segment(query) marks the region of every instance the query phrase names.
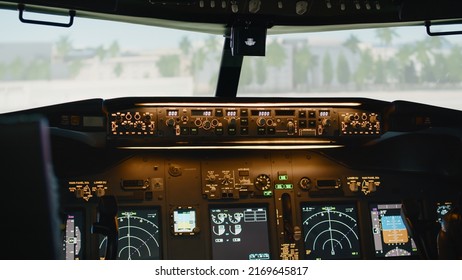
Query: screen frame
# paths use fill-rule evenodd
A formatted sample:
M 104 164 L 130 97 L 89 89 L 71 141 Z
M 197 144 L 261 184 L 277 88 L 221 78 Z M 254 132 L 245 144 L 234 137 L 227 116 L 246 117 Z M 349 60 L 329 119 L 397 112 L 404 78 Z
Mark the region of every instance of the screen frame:
M 306 260 L 316 260 L 316 258 L 308 258 L 306 253 L 307 247 L 304 239 L 305 235 L 303 213 L 303 207 L 311 206 L 315 207 L 338 206 L 353 206 L 356 216 L 356 234 L 358 235 L 358 239 L 357 243 L 358 247 L 358 254 L 351 258 L 345 258 L 325 259 L 322 260 L 358 260 L 362 259 L 364 255 L 363 244 L 364 240 L 362 234 L 361 212 L 360 210 L 361 208 L 357 201 L 353 201 L 349 200 L 345 201 L 336 201 L 300 201 L 299 206 L 299 212 L 300 224 L 302 236 L 300 240 L 303 251 L 300 255 Z
M 158 243 L 158 247 L 159 259 L 145 259 L 148 260 L 164 260 L 164 247 L 165 243 L 163 230 L 164 231 L 163 217 L 162 214 L 163 213 L 161 205 L 149 205 L 143 206 L 135 205 L 137 206 L 129 205 L 118 205 L 117 222 L 120 216 L 119 214 L 123 212 L 130 211 L 148 211 L 153 210 L 157 211 Z M 100 244 L 102 240 L 97 238 L 96 243 L 97 241 L 96 252 L 99 259 L 101 257 L 100 250 Z M 120 240 L 120 228 L 118 238 Z M 118 246 L 118 251 L 120 250 L 120 246 Z M 143 258 L 139 260 L 144 260 Z
M 200 230 L 199 226 L 200 222 L 199 207 L 190 205 L 186 206 L 177 206 L 171 207 L 170 212 L 170 225 L 171 233 L 175 236 L 192 236 L 198 234 Z M 189 231 L 177 231 L 176 228 L 175 212 L 177 212 L 178 211 L 194 211 L 195 217 L 195 227 L 193 228 Z
M 267 259 L 269 260 L 273 259 L 273 245 L 272 232 L 271 228 L 272 224 L 271 218 L 272 218 L 270 210 L 271 210 L 271 205 L 264 203 L 252 203 L 232 204 L 226 203 L 228 204 L 209 204 L 208 207 L 207 219 L 208 223 L 208 227 L 210 250 L 210 260 L 225 260 L 221 258 L 214 258 L 214 245 L 212 227 L 212 218 L 211 214 L 213 209 L 222 209 L 220 210 L 229 209 L 247 209 L 264 208 L 266 211 L 266 228 L 267 246 L 269 258 Z
M 414 259 L 419 258 L 419 251 L 411 251 L 411 254 L 408 256 L 395 256 L 385 257 L 386 253 L 383 253 L 383 256 L 378 254 L 375 245 L 373 227 L 374 229 L 374 222 L 372 216 L 372 207 L 380 205 L 395 205 L 399 204 L 402 205 L 401 201 L 391 200 L 385 201 L 369 201 L 367 207 L 367 214 L 369 218 L 370 224 L 369 232 L 371 237 L 371 245 L 373 249 L 372 252 L 372 256 L 377 259 L 409 259 Z M 412 237 L 410 235 L 408 231 L 407 233 L 409 238 L 409 242 L 413 242 L 416 249 L 417 250 L 416 246 L 415 241 L 411 241 Z M 382 245 L 384 244 L 383 237 L 381 237 L 381 241 Z M 405 222 L 403 219 L 403 223 L 405 226 Z M 381 236 L 383 231 L 381 230 Z M 406 230 L 407 232 L 407 227 Z M 412 243 L 411 246 L 412 248 Z

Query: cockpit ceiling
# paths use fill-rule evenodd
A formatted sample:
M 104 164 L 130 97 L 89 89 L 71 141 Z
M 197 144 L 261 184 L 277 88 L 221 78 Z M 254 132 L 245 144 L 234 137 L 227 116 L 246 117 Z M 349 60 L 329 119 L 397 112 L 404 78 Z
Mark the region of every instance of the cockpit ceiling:
M 6 9 L 17 10 L 19 4 L 25 5 L 25 12 L 35 12 L 67 15 L 69 10 L 76 11 L 76 16 L 126 22 L 204 32 L 222 34 L 226 27 L 241 23 L 256 24 L 268 28 L 268 34 L 303 32 L 310 32 L 405 25 L 422 25 L 426 21 L 431 21 L 436 23 L 451 22 L 457 22 L 462 15 L 462 2 L 450 0 L 350 0 L 323 0 L 319 1 L 309 0 L 172 0 L 102 0 L 98 1 L 84 0 L 28 0 L 26 1 L 0 1 L 0 9 Z

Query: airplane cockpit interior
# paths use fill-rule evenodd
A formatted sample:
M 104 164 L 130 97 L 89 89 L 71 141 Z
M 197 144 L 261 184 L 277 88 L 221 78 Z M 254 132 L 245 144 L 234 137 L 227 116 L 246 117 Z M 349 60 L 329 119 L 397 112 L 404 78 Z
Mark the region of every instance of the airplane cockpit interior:
M 0 0 L 0 68 L 1 186 L 1 240 L 12 244 L 0 250 L 0 260 L 95 260 L 417 260 L 462 259 L 462 2 L 453 0 L 98 0 Z

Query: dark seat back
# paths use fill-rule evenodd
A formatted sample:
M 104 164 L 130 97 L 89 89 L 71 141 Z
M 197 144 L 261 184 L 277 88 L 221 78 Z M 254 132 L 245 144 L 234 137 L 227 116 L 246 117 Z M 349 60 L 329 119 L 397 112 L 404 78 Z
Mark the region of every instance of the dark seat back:
M 0 117 L 0 148 L 2 149 L 0 157 L 1 164 L 0 171 L 1 176 L 0 183 L 1 188 L 0 203 L 0 220 L 2 224 L 0 232 L 0 240 L 10 245 L 0 248 L 0 259 L 10 259 L 14 260 L 27 259 L 58 259 L 61 245 L 60 238 L 60 225 L 58 201 L 58 191 L 52 167 L 48 124 L 45 120 L 37 116 L 28 116 L 26 117 Z

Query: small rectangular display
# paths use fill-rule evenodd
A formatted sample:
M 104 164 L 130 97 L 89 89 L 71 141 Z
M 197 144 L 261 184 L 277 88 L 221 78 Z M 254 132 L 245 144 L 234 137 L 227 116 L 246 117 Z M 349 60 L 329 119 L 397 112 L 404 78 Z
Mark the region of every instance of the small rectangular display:
M 156 208 L 123 208 L 119 208 L 117 219 L 119 232 L 118 233 L 118 245 L 117 260 L 157 260 L 161 258 L 161 253 L 160 220 L 159 221 L 160 211 Z M 100 239 L 99 250 L 102 257 L 105 255 L 107 241 L 106 237 Z
M 251 112 L 252 116 L 268 117 L 271 116 L 271 111 L 269 110 L 252 110 Z
M 372 223 L 372 230 L 375 249 L 375 255 L 378 257 L 400 257 L 417 255 L 417 249 L 415 243 L 409 235 L 401 215 L 401 204 L 372 204 L 370 207 L 370 211 Z
M 177 209 L 173 210 L 173 230 L 174 234 L 194 234 L 194 231 L 196 227 L 196 210 L 191 208 L 180 208 L 182 209 Z
M 357 213 L 355 204 L 318 204 L 302 203 L 301 209 L 305 255 L 305 259 L 356 259 L 360 257 L 360 247 L 358 230 Z
M 452 202 L 439 202 L 441 203 L 437 203 L 437 210 L 436 208 L 437 214 L 437 222 L 442 223 L 443 219 L 443 218 L 452 208 Z
M 179 114 L 178 110 L 167 110 L 167 116 L 175 117 L 179 115 Z
M 65 211 L 66 218 L 65 223 L 66 221 L 65 228 L 63 234 L 63 238 L 62 259 L 69 260 L 75 260 L 82 259 L 83 255 L 83 247 L 84 222 L 84 218 L 83 211 Z
M 231 117 L 236 117 L 237 115 L 237 110 L 226 110 L 226 116 Z
M 329 117 L 330 115 L 330 110 L 319 110 L 319 117 Z
M 212 110 L 208 110 L 194 109 L 192 110 L 191 111 L 191 115 L 194 116 L 211 116 L 213 115 L 213 111 Z
M 210 209 L 211 236 L 212 238 L 212 253 L 213 259 L 224 260 L 224 259 L 241 260 L 266 260 L 270 259 L 269 235 L 268 228 L 268 215 L 266 207 L 251 207 L 245 208 L 222 207 Z
M 275 115 L 278 116 L 294 116 L 295 114 L 295 110 L 275 110 Z

